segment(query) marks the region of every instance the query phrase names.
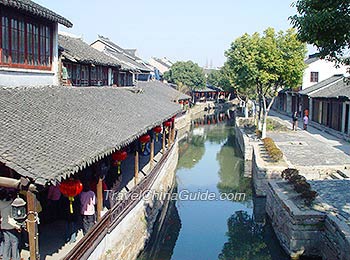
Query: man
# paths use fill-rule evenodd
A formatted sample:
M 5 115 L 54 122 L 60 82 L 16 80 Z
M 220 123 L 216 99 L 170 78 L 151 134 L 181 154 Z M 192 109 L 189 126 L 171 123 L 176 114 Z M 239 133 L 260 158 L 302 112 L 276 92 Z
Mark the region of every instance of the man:
M 11 205 L 16 195 L 16 193 L 14 190 L 10 189 L 1 188 L 0 193 L 0 203 L 1 225 L 1 231 L 3 232 L 4 240 L 3 251 L 3 255 L 2 260 L 20 260 L 20 251 L 19 247 L 20 243 L 21 230 L 20 227 L 12 217 L 11 219 Z

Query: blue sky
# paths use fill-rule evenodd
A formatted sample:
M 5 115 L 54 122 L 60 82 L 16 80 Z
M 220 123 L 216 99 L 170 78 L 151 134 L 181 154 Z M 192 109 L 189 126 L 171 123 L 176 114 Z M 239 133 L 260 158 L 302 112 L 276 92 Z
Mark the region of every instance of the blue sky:
M 278 30 L 284 30 L 291 27 L 288 17 L 297 12 L 291 6 L 292 1 L 286 0 L 269 0 L 265 1 L 257 0 L 178 0 L 172 1 L 166 0 L 160 1 L 132 0 L 126 1 L 114 0 L 49 0 L 33 0 L 36 2 L 56 12 L 69 19 L 73 24 L 73 28 L 68 29 L 60 25 L 60 30 L 83 36 L 84 41 L 91 43 L 96 39 L 98 34 L 108 37 L 123 48 L 136 48 L 140 57 L 148 60 L 151 56 L 166 57 L 174 61 L 181 60 L 192 60 L 203 66 L 212 62 L 213 66 L 220 66 L 225 62 L 224 51 L 228 49 L 233 40 L 245 33 L 261 32 L 268 27 L 272 27 Z

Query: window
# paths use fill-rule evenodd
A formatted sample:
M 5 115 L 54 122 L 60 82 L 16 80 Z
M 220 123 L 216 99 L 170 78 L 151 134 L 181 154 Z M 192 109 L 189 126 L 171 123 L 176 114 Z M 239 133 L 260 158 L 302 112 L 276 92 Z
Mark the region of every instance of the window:
M 11 67 L 50 69 L 52 57 L 52 25 L 48 25 L 43 22 L 34 21 L 29 18 L 18 14 L 12 13 L 8 10 L 1 10 L 0 13 L 1 32 L 0 37 L 0 65 Z
M 310 82 L 318 82 L 319 80 L 319 72 L 311 72 L 310 78 Z

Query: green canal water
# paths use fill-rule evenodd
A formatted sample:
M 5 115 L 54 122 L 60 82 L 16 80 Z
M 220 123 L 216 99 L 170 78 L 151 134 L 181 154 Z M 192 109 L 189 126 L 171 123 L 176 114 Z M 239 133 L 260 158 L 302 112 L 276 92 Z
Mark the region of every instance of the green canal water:
M 260 210 L 264 202 L 252 195 L 251 179 L 243 177 L 243 161 L 242 156 L 236 144 L 232 121 L 223 120 L 219 122 L 214 119 L 209 126 L 200 121 L 193 122 L 193 128 L 185 139 L 180 142 L 179 149 L 180 153 L 176 176 L 176 184 L 175 191 L 178 195 L 178 200 L 170 202 L 166 215 L 162 217 L 164 225 L 156 227 L 151 239 L 140 259 L 206 260 L 218 259 L 241 260 L 282 260 L 289 259 L 280 247 L 269 223 L 265 221 L 264 212 Z

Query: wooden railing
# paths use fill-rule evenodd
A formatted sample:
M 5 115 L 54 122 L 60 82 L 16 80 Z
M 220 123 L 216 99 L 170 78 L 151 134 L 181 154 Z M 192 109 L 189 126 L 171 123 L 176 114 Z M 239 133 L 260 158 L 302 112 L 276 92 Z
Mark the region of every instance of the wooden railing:
M 164 165 L 170 154 L 174 148 L 174 144 L 172 144 L 170 148 L 165 151 L 165 152 L 159 161 L 151 171 L 141 182 L 128 192 L 125 196 L 126 198 L 120 201 L 111 209 L 106 212 L 100 220 L 99 222 L 94 225 L 91 229 L 74 247 L 64 258 L 66 260 L 78 260 L 87 259 L 107 234 L 113 230 L 123 219 L 139 202 L 142 198 L 142 194 L 152 187 L 153 183 L 155 182 L 159 175 Z

